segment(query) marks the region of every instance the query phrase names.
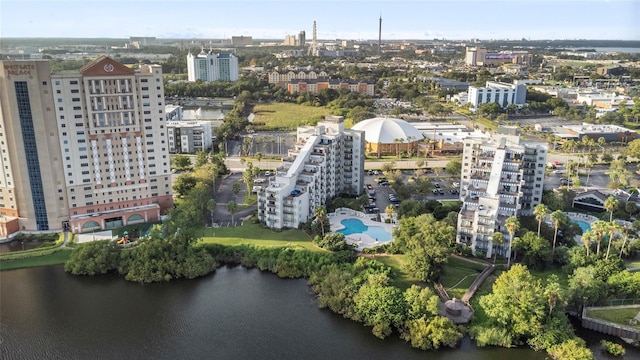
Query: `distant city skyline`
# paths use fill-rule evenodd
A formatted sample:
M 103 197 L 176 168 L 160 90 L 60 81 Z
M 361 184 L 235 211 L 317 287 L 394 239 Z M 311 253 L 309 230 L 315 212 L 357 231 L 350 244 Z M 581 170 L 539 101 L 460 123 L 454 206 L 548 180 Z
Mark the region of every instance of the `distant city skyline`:
M 317 22 L 319 39 L 378 40 L 378 18 L 382 15 L 382 40 L 422 39 L 532 39 L 573 39 L 640 40 L 640 1 L 630 0 L 509 0 L 480 1 L 458 0 L 371 1 L 353 0 L 344 2 L 308 0 L 289 1 L 155 0 L 114 0 L 108 1 L 86 0 L 39 1 L 21 0 L 1 0 L 0 5 L 0 37 L 64 37 L 127 38 L 131 36 L 147 36 L 161 38 L 228 38 L 242 35 L 260 39 L 282 39 L 287 35 L 297 35 L 300 30 L 306 30 L 307 39 L 311 39 L 313 20 Z

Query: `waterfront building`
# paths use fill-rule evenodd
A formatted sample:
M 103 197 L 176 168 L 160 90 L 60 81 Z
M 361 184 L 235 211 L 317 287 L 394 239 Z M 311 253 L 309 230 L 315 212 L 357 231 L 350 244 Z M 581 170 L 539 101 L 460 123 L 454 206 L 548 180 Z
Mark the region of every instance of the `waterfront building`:
M 168 145 L 170 153 L 194 153 L 200 151 L 205 151 L 211 148 L 212 144 L 212 123 L 209 121 L 171 121 L 167 123 Z
M 206 53 L 204 50 L 197 55 L 190 53 L 187 56 L 188 81 L 193 82 L 199 80 L 206 82 L 217 81 L 229 81 L 234 82 L 238 80 L 239 74 L 238 59 L 234 54 L 228 53 L 221 53 L 219 54 L 211 52 Z
M 0 61 L 1 72 L 0 77 L 0 164 L 2 168 L 0 172 L 0 238 L 21 231 L 29 232 L 34 231 L 60 231 L 68 226 L 69 213 L 63 163 L 64 159 L 59 144 L 60 131 L 65 131 L 57 122 L 54 106 L 63 106 L 55 103 L 56 94 L 52 87 L 49 64 L 47 60 L 39 61 Z
M 516 105 L 521 106 L 525 104 L 526 98 L 527 88 L 525 84 L 521 84 L 516 81 L 512 84 L 500 82 L 487 81 L 485 86 L 483 87 L 470 86 L 468 92 L 468 99 L 467 103 L 473 105 L 472 111 L 477 111 L 480 104 L 482 104 L 494 102 L 505 108 L 509 105 Z
M 493 255 L 492 235 L 496 232 L 502 232 L 506 241 L 495 249 L 500 256 L 510 256 L 508 243 L 509 235 L 504 221 L 511 216 L 532 215 L 534 207 L 541 203 L 548 148 L 547 143 L 524 142 L 516 135 L 507 135 L 495 134 L 491 136 L 481 135 L 465 138 L 460 185 L 460 199 L 463 203 L 458 219 L 457 241 L 471 248 L 474 254 L 481 254 L 489 258 Z
M 317 126 L 302 126 L 297 129 L 295 148 L 289 151 L 289 156 L 283 158 L 282 165 L 269 180 L 268 186 L 258 192 L 258 216 L 268 227 L 276 229 L 287 228 L 296 228 L 314 216 L 315 209 L 319 206 L 325 206 L 327 200 L 341 194 L 361 195 L 364 185 L 364 131 L 344 129 L 344 118 L 340 116 L 327 116 L 324 121 L 319 122 Z
M 161 65 L 141 65 L 139 69 L 133 70 L 104 55 L 83 67 L 79 72 L 50 73 L 48 61 L 28 61 L 2 62 L 1 94 L 2 126 L 0 133 L 3 171 L 0 186 L 2 222 L 0 236 L 5 236 L 18 232 L 42 231 L 49 232 L 67 229 L 78 232 L 115 228 L 125 225 L 159 220 L 162 213 L 172 208 L 172 202 L 167 141 L 164 118 L 164 96 Z
M 160 65 L 142 65 L 137 69 L 131 69 L 106 56 L 101 56 L 83 67 L 79 72 L 57 73 L 51 75 L 52 97 L 51 103 L 58 128 L 57 140 L 62 156 L 59 163 L 64 172 L 64 180 L 60 185 L 64 190 L 59 196 L 67 198 L 70 227 L 74 233 L 121 227 L 126 225 L 160 220 L 161 215 L 172 207 L 172 192 L 170 178 L 162 69 Z M 49 166 L 58 165 L 54 161 Z

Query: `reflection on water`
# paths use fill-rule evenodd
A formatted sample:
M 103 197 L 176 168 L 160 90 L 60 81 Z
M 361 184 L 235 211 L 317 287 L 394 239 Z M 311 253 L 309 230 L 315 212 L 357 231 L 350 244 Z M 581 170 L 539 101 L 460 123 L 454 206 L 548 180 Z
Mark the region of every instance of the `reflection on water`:
M 61 265 L 0 272 L 0 337 L 2 345 L 0 358 L 5 359 L 373 359 L 492 360 L 496 359 L 545 360 L 545 354 L 526 349 L 478 348 L 466 337 L 456 349 L 426 352 L 415 350 L 395 335 L 382 341 L 373 336 L 369 328 L 317 307 L 316 301 L 304 279 L 283 280 L 272 274 L 238 267 L 219 269 L 216 273 L 203 278 L 159 284 L 143 285 L 127 282 L 116 276 L 78 277 L 64 273 Z

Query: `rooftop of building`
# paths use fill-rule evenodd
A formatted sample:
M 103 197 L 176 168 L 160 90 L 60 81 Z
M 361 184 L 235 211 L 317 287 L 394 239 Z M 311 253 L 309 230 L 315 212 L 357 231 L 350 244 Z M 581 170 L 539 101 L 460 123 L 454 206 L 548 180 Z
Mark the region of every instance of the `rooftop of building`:
M 348 83 L 349 84 L 358 84 L 365 83 L 370 85 L 374 85 L 375 81 L 368 79 L 335 79 L 324 77 L 319 77 L 316 79 L 293 79 L 289 82 L 292 84 L 304 83 L 308 84 L 312 84 L 326 82 L 337 85 L 338 84 Z
M 562 127 L 579 133 L 613 133 L 630 132 L 634 132 L 627 128 L 621 126 L 608 124 L 596 124 L 584 123 L 581 125 L 565 125 Z

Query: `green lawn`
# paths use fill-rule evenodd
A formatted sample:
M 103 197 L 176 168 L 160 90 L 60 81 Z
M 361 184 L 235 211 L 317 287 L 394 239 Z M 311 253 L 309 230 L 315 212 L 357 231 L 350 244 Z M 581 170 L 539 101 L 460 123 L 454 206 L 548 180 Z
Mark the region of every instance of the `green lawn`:
M 625 266 L 629 268 L 631 268 L 640 267 L 640 260 L 636 260 L 634 261 L 625 261 Z
M 61 264 L 65 263 L 68 259 L 71 252 L 70 250 L 61 250 L 45 255 L 41 256 L 37 256 L 13 260 L 4 260 L 0 261 L 0 270 L 6 270 L 30 267 L 52 265 Z
M 455 257 L 449 257 L 448 261 L 444 268 L 444 272 L 441 278 L 441 282 L 450 297 L 461 298 L 477 277 L 485 268 L 483 265 L 473 262 L 466 261 Z
M 294 130 L 301 125 L 314 125 L 326 116 L 331 114 L 331 110 L 323 107 L 316 107 L 293 104 L 294 103 L 270 103 L 266 104 L 258 104 L 254 106 L 253 113 L 255 114 L 254 125 L 255 130 L 265 130 L 269 131 L 278 130 Z
M 252 223 L 246 222 L 240 227 L 210 228 L 202 229 L 201 233 L 202 239 L 200 243 L 206 244 L 239 245 L 250 245 L 272 247 L 291 245 L 296 245 L 312 251 L 325 251 L 311 244 L 311 239 L 307 234 L 300 230 L 295 229 L 276 232 Z
M 427 284 L 423 282 L 410 275 L 403 266 L 405 259 L 406 255 L 376 255 L 373 259 L 381 262 L 388 266 L 392 269 L 392 274 L 393 280 L 391 284 L 392 285 L 404 290 L 415 284 L 423 287 Z
M 551 269 L 546 269 L 542 271 L 540 270 L 531 270 L 530 268 L 530 273 L 535 277 L 541 279 L 543 282 L 552 275 L 557 275 L 560 284 L 562 288 L 567 289 L 568 287 L 568 275 L 563 272 L 562 269 L 556 268 L 549 268 Z
M 618 309 L 608 309 L 590 310 L 587 312 L 587 316 L 597 319 L 603 320 L 626 326 L 640 330 L 640 325 L 634 325 L 636 326 L 629 325 L 629 321 L 637 315 L 640 311 L 640 306 L 635 307 Z

